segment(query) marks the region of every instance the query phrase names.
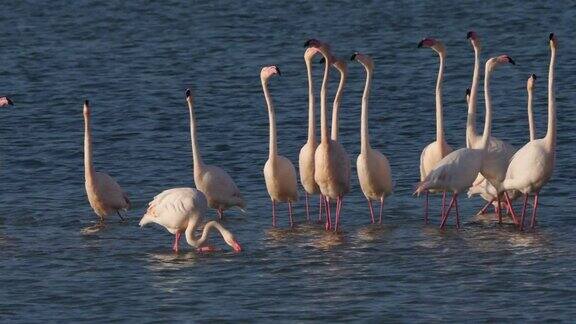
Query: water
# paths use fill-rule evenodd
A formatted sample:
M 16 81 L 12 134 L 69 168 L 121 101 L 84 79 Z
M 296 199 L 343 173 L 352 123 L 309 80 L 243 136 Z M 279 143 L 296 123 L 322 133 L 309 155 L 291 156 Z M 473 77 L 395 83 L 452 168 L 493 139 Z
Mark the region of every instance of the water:
M 22 1 L 5 3 L 0 26 L 1 94 L 11 94 L 17 106 L 0 111 L 0 319 L 7 321 L 135 321 L 286 320 L 361 321 L 391 319 L 403 321 L 448 320 L 512 321 L 568 320 L 574 318 L 576 251 L 573 181 L 575 103 L 573 67 L 576 59 L 572 28 L 576 7 L 567 3 L 543 4 L 460 1 L 451 5 L 420 1 L 397 3 L 315 1 L 278 5 L 263 1 L 243 3 L 233 1 L 137 3 L 82 1 L 41 3 Z M 478 199 L 460 201 L 466 228 L 439 231 L 436 224 L 422 225 L 422 200 L 412 197 L 421 149 L 434 138 L 434 85 L 438 61 L 434 51 L 415 48 L 422 36 L 442 38 L 448 50 L 444 95 L 447 141 L 454 147 L 464 146 L 465 88 L 470 85 L 473 55 L 465 35 L 472 28 L 482 37 L 483 58 L 505 53 L 513 57 L 519 65 L 502 67 L 495 73 L 492 85 L 495 110 L 494 134 L 520 148 L 528 138 L 525 83 L 530 73 L 538 74 L 535 103 L 538 136 L 544 135 L 546 124 L 546 88 L 549 54 L 548 33 L 554 30 L 560 40 L 557 73 L 558 139 L 557 164 L 553 180 L 542 190 L 539 229 L 534 233 L 519 233 L 508 225 L 498 226 L 490 218 L 476 219 L 472 215 L 483 203 Z M 376 65 L 370 115 L 372 146 L 389 156 L 396 183 L 395 194 L 386 201 L 384 228 L 367 226 L 369 215 L 355 176 L 343 210 L 343 235 L 337 238 L 303 222 L 303 203 L 295 205 L 299 228 L 288 232 L 286 206 L 279 207 L 281 230 L 270 231 L 270 206 L 261 170 L 267 157 L 268 121 L 258 76 L 262 65 L 279 64 L 284 75 L 271 81 L 271 91 L 277 107 L 280 152 L 296 163 L 299 149 L 304 144 L 307 105 L 303 42 L 312 36 L 331 43 L 335 53 L 347 58 L 355 50 L 372 55 Z M 211 255 L 197 255 L 188 249 L 177 255 L 170 252 L 172 236 L 159 227 L 138 228 L 137 222 L 154 195 L 167 188 L 193 185 L 188 120 L 183 88 L 193 87 L 202 153 L 205 161 L 222 166 L 231 173 L 249 203 L 247 215 L 232 211 L 224 222 L 246 249 L 234 255 L 215 235 L 211 239 L 225 251 Z M 80 232 L 97 221 L 85 198 L 82 153 L 83 136 L 82 99 L 92 100 L 95 167 L 115 177 L 135 203 L 126 225 L 112 217 L 107 228 L 90 236 Z M 342 108 L 341 140 L 354 161 L 359 151 L 359 119 L 364 70 L 353 62 Z M 316 63 L 314 75 L 319 86 L 322 68 Z M 437 213 L 438 197 L 431 200 Z

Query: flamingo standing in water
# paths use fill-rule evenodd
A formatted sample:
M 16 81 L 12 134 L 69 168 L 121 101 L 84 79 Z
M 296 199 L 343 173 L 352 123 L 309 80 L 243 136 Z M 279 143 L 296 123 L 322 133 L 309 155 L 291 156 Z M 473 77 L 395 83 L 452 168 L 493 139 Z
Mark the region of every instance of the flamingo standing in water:
M 557 37 L 553 34 L 550 34 L 549 38 L 551 54 L 550 57 L 548 81 L 548 123 L 547 132 L 544 138 L 532 140 L 521 148 L 513 157 L 506 173 L 506 177 L 500 189 L 500 193 L 504 191 L 508 204 L 511 206 L 510 200 L 506 191 L 511 190 L 516 190 L 524 194 L 524 201 L 522 215 L 519 225 L 521 230 L 523 229 L 525 212 L 528 200 L 530 195 L 534 195 L 534 200 L 530 227 L 534 229 L 536 222 L 539 194 L 542 187 L 549 181 L 552 176 L 555 162 L 556 140 L 556 111 L 555 102 L 554 81 L 556 58 L 556 52 L 558 45 Z M 513 209 L 511 208 L 512 215 L 516 214 Z
M 330 199 L 337 199 L 334 230 L 338 232 L 343 196 L 349 191 L 350 185 L 350 160 L 342 145 L 338 142 L 331 139 L 328 132 L 327 108 L 326 106 L 328 81 L 330 65 L 333 63 L 334 59 L 329 50 L 328 45 L 319 41 L 314 39 L 310 39 L 304 45 L 308 47 L 314 47 L 323 55 L 325 62 L 325 68 L 321 91 L 321 141 L 315 153 L 315 179 L 319 186 L 322 193 L 326 200 L 327 214 L 326 230 L 332 229 L 330 207 Z
M 438 40 L 431 38 L 425 38 L 418 43 L 418 48 L 426 47 L 431 48 L 438 53 L 440 62 L 435 91 L 436 115 L 436 140 L 425 147 L 421 153 L 420 162 L 420 178 L 422 182 L 442 159 L 454 150 L 447 144 L 445 139 L 443 125 L 442 85 L 444 73 L 446 51 L 444 45 Z M 429 190 L 424 193 L 426 194 L 424 211 L 425 215 L 425 222 L 428 223 Z M 442 213 L 444 213 L 444 206 L 446 193 L 443 191 L 442 204 Z
M 307 141 L 300 151 L 299 158 L 299 167 L 300 179 L 305 191 L 305 199 L 307 220 L 310 220 L 309 205 L 309 195 L 313 195 L 320 194 L 320 190 L 314 178 L 314 157 L 315 151 L 318 145 L 315 133 L 315 104 L 313 88 L 312 69 L 312 58 L 319 52 L 314 48 L 309 48 L 305 51 L 304 58 L 306 64 L 308 80 L 308 95 L 309 99 L 308 116 L 308 134 Z M 321 218 L 322 208 L 322 202 L 323 198 L 320 195 L 319 222 Z
M 268 82 L 271 76 L 281 73 L 277 66 L 269 66 L 262 68 L 260 76 L 263 90 L 268 109 L 270 127 L 269 152 L 269 157 L 264 167 L 264 173 L 267 190 L 270 196 L 272 203 L 272 225 L 276 228 L 275 202 L 288 202 L 289 214 L 290 227 L 293 227 L 292 208 L 292 203 L 298 201 L 297 181 L 295 168 L 291 161 L 285 157 L 277 154 L 276 124 L 275 109 L 268 88 Z
M 371 148 L 369 141 L 368 114 L 368 101 L 371 87 L 373 71 L 373 60 L 369 57 L 360 53 L 356 53 L 352 55 L 351 60 L 356 60 L 363 65 L 366 71 L 366 82 L 362 98 L 361 127 L 361 152 L 357 159 L 357 169 L 359 181 L 363 192 L 368 202 L 371 219 L 371 223 L 375 223 L 372 200 L 380 201 L 379 225 L 382 223 L 382 212 L 385 198 L 392 193 L 392 183 L 390 166 L 387 158 L 379 152 Z
M 418 184 L 415 194 L 419 194 L 425 190 L 434 189 L 446 191 L 451 191 L 453 194 L 452 199 L 447 209 L 444 213 L 440 227 L 444 228 L 448 216 L 452 207 L 456 208 L 456 217 L 457 229 L 460 225 L 458 206 L 458 194 L 468 189 L 472 184 L 481 170 L 488 146 L 489 139 L 491 134 L 492 113 L 491 96 L 490 98 L 489 83 L 490 75 L 497 66 L 504 63 L 516 64 L 508 55 L 502 55 L 497 57 L 489 59 L 486 63 L 485 70 L 485 93 L 486 113 L 484 129 L 480 148 L 461 148 L 449 154 L 439 162 L 437 166 L 429 173 L 423 181 Z
M 0 107 L 5 107 L 10 105 L 14 105 L 13 101 L 8 97 L 7 96 L 3 96 L 1 97 L 0 98 Z
M 192 188 L 175 188 L 163 191 L 159 194 L 150 202 L 146 213 L 142 218 L 139 224 L 142 227 L 150 223 L 156 223 L 166 228 L 170 233 L 175 235 L 173 250 L 178 253 L 180 236 L 183 231 L 188 244 L 196 249 L 200 252 L 208 252 L 215 251 L 215 248 L 207 244 L 208 235 L 212 229 L 218 230 L 227 244 L 233 248 L 235 252 L 240 252 L 242 248 L 233 235 L 219 223 L 215 221 L 210 221 L 205 225 L 200 238 L 195 237 L 195 230 L 202 222 L 207 209 L 208 202 L 206 197 L 202 192 Z
M 84 150 L 85 186 L 89 202 L 94 211 L 100 218 L 101 224 L 106 216 L 115 213 L 123 220 L 123 218 L 120 212 L 128 210 L 131 205 L 128 197 L 114 179 L 106 173 L 100 172 L 96 172 L 93 165 L 92 156 L 92 144 L 90 122 L 90 106 L 88 100 L 85 100 L 83 110 L 85 125 Z
M 209 207 L 217 210 L 219 219 L 223 219 L 224 210 L 233 207 L 245 208 L 245 202 L 241 194 L 234 181 L 226 171 L 217 166 L 204 164 L 200 155 L 199 147 L 197 141 L 196 128 L 196 124 L 193 107 L 193 99 L 190 89 L 186 89 L 186 98 L 188 105 L 190 117 L 190 128 L 193 156 L 194 180 L 197 188 L 205 194 L 208 200 Z
M 514 147 L 507 143 L 491 135 L 483 164 L 483 172 L 479 174 L 473 185 L 472 192 L 469 191 L 469 196 L 475 192 L 482 192 L 481 196 L 490 202 L 495 199 L 496 214 L 498 214 L 500 224 L 502 221 L 502 217 L 500 209 L 500 200 L 498 196 L 492 197 L 486 190 L 481 190 L 490 184 L 500 185 L 504 178 L 509 162 L 515 151 Z M 476 131 L 476 124 L 477 96 L 480 73 L 480 57 L 481 45 L 479 37 L 474 31 L 469 31 L 467 36 L 474 50 L 475 57 L 473 77 L 468 106 L 468 111 L 466 129 L 466 139 L 467 147 L 472 148 L 480 148 L 482 144 L 482 138 Z M 484 175 L 488 176 L 488 181 L 485 181 Z

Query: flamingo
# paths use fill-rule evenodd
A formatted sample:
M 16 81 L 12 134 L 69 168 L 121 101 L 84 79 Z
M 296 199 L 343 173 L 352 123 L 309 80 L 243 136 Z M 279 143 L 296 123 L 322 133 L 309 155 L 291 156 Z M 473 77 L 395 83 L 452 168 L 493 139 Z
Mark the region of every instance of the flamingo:
M 312 74 L 312 58 L 318 53 L 316 49 L 312 48 L 309 48 L 305 51 L 304 58 L 306 64 L 308 79 L 308 94 L 309 98 L 308 119 L 308 134 L 307 141 L 300 151 L 299 158 L 299 167 L 300 179 L 305 191 L 305 199 L 307 220 L 310 220 L 309 207 L 309 195 L 319 194 L 320 192 L 318 185 L 314 179 L 314 157 L 315 151 L 318 145 L 315 133 L 315 112 L 314 108 L 315 102 L 314 98 Z M 320 195 L 320 212 L 319 219 L 320 221 L 322 210 L 322 198 Z
M 225 210 L 232 207 L 237 207 L 241 209 L 245 208 L 245 202 L 241 194 L 234 181 L 226 171 L 217 166 L 204 164 L 200 155 L 200 151 L 197 141 L 196 128 L 196 124 L 193 107 L 193 99 L 190 89 L 186 89 L 185 93 L 190 115 L 190 127 L 193 157 L 194 180 L 197 188 L 207 196 L 209 207 L 217 210 L 219 220 L 223 218 Z
M 94 211 L 100 218 L 100 223 L 103 223 L 105 217 L 115 213 L 119 216 L 122 221 L 124 219 L 119 211 L 127 211 L 131 206 L 129 198 L 116 181 L 112 177 L 105 173 L 101 172 L 96 172 L 92 160 L 92 144 L 90 122 L 90 108 L 89 101 L 85 99 L 83 110 L 85 125 L 84 150 L 85 186 L 89 202 Z
M 207 244 L 208 235 L 212 229 L 218 230 L 227 244 L 233 248 L 235 252 L 240 252 L 242 249 L 240 245 L 236 240 L 233 234 L 216 221 L 210 221 L 205 225 L 200 238 L 195 237 L 195 230 L 202 222 L 207 209 L 208 202 L 206 196 L 199 190 L 192 188 L 174 188 L 166 190 L 155 196 L 150 203 L 146 213 L 139 222 L 140 228 L 150 223 L 156 223 L 166 228 L 170 233 L 175 235 L 173 250 L 178 253 L 180 236 L 183 231 L 188 244 L 197 249 L 198 252 L 210 252 L 215 250 L 215 248 Z
M 264 167 L 264 174 L 267 190 L 270 196 L 272 203 L 272 225 L 276 228 L 275 202 L 288 202 L 290 227 L 293 228 L 292 209 L 292 203 L 298 201 L 297 181 L 295 168 L 291 161 L 285 157 L 277 154 L 276 125 L 276 120 L 274 106 L 268 88 L 268 82 L 271 76 L 276 74 L 281 75 L 280 69 L 276 66 L 269 66 L 262 68 L 260 76 L 263 90 L 268 109 L 270 127 L 269 150 L 269 157 Z
M 500 200 L 498 196 L 495 197 L 488 192 L 486 186 L 493 184 L 499 186 L 505 175 L 508 164 L 515 151 L 514 147 L 507 143 L 495 137 L 491 136 L 489 139 L 488 147 L 483 165 L 483 172 L 476 179 L 469 195 L 470 196 L 477 192 L 486 200 L 490 203 L 495 200 L 496 213 L 498 214 L 500 224 L 502 221 L 502 216 L 500 210 Z M 468 106 L 468 114 L 466 128 L 466 139 L 467 147 L 472 148 L 480 148 L 482 143 L 481 136 L 476 133 L 476 114 L 477 98 L 480 70 L 480 58 L 481 44 L 477 33 L 470 31 L 467 36 L 471 43 L 474 50 L 474 57 L 475 59 L 473 77 Z M 484 181 L 484 175 L 487 175 L 488 181 Z
M 5 107 L 10 105 L 14 105 L 13 101 L 8 97 L 6 96 L 1 96 L 0 99 L 0 107 Z
M 497 66 L 504 63 L 516 64 L 507 54 L 489 59 L 486 63 L 485 68 L 485 93 L 486 115 L 483 135 L 481 141 L 482 145 L 478 148 L 461 148 L 449 154 L 439 162 L 437 166 L 427 175 L 425 179 L 418 184 L 415 194 L 419 194 L 425 190 L 434 189 L 453 192 L 451 201 L 442 218 L 441 227 L 442 229 L 445 225 L 452 206 L 456 208 L 456 215 L 457 229 L 460 225 L 458 206 L 458 194 L 466 190 L 470 187 L 481 170 L 488 146 L 489 139 L 491 134 L 492 112 L 491 99 L 489 89 L 489 83 L 490 75 Z
M 357 168 L 359 181 L 363 192 L 368 202 L 371 219 L 371 223 L 375 223 L 372 201 L 380 201 L 379 225 L 382 223 L 382 212 L 385 198 L 392 193 L 392 183 L 390 166 L 387 158 L 379 152 L 371 148 L 369 141 L 368 114 L 368 102 L 372 80 L 374 64 L 372 59 L 368 56 L 357 52 L 351 56 L 351 60 L 356 60 L 363 65 L 366 71 L 366 82 L 362 99 L 361 126 L 361 152 L 357 159 Z
M 499 193 L 504 192 L 508 203 L 511 207 L 510 199 L 505 191 L 516 190 L 524 194 L 524 202 L 522 214 L 519 226 L 522 231 L 523 228 L 527 202 L 530 195 L 534 195 L 534 200 L 530 227 L 534 229 L 536 222 L 539 194 L 540 190 L 550 179 L 553 172 L 555 161 L 556 139 L 556 114 L 554 84 L 554 70 L 556 62 L 556 52 L 558 45 L 558 40 L 552 32 L 549 37 L 550 47 L 551 53 L 550 58 L 548 80 L 548 125 L 545 137 L 533 140 L 526 144 L 514 155 L 506 173 L 506 177 L 500 189 Z M 515 215 L 513 208 L 511 208 L 512 215 Z
M 329 46 L 326 44 L 314 39 L 307 40 L 304 46 L 316 48 L 323 56 L 325 61 L 325 68 L 321 91 L 321 141 L 315 153 L 315 179 L 319 186 L 322 193 L 326 200 L 327 215 L 326 230 L 332 229 L 330 209 L 330 199 L 337 199 L 334 231 L 338 231 L 343 197 L 349 191 L 350 185 L 350 159 L 342 145 L 338 142 L 331 139 L 328 132 L 327 109 L 326 104 L 329 69 L 334 60 L 329 50 Z
M 438 53 L 440 62 L 438 75 L 436 83 L 435 95 L 436 109 L 436 140 L 425 147 L 421 153 L 420 162 L 420 180 L 423 181 L 427 176 L 437 165 L 443 158 L 454 150 L 448 145 L 445 139 L 443 127 L 442 85 L 444 73 L 446 51 L 444 45 L 438 40 L 431 38 L 425 38 L 418 43 L 418 48 L 427 47 L 431 48 Z M 425 191 L 426 196 L 424 212 L 425 214 L 425 222 L 428 223 L 428 199 L 429 191 Z M 444 204 L 446 193 L 443 191 L 442 204 L 442 209 L 444 209 Z

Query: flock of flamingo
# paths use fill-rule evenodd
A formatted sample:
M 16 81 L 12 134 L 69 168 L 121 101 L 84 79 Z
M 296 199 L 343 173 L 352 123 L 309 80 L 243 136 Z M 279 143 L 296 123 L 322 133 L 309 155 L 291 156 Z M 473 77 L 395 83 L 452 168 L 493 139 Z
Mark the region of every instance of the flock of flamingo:
M 556 117 L 554 87 L 554 71 L 558 41 L 554 34 L 550 34 L 549 41 L 551 51 L 548 80 L 548 130 L 543 138 L 536 139 L 532 110 L 532 95 L 536 75 L 532 74 L 527 81 L 528 99 L 529 140 L 523 147 L 517 150 L 509 144 L 490 135 L 493 115 L 490 91 L 490 76 L 499 65 L 516 64 L 508 55 L 502 55 L 486 60 L 484 73 L 485 121 L 482 135 L 477 133 L 475 123 L 480 72 L 480 39 L 474 31 L 467 34 L 474 51 L 475 60 L 471 87 L 467 91 L 468 115 L 466 125 L 466 147 L 455 150 L 449 146 L 444 137 L 442 105 L 442 89 L 445 61 L 445 47 L 438 39 L 424 38 L 417 47 L 430 48 L 439 54 L 440 64 L 436 85 L 436 140 L 423 149 L 420 160 L 420 180 L 414 194 L 425 194 L 424 219 L 429 222 L 429 193 L 442 193 L 440 227 L 444 228 L 451 210 L 456 210 L 456 228 L 460 227 L 458 196 L 467 190 L 469 196 L 478 194 L 487 202 L 481 213 L 492 205 L 501 224 L 504 208 L 519 230 L 523 230 L 530 196 L 534 197 L 530 227 L 535 228 L 539 192 L 551 177 L 554 168 L 556 139 Z M 341 99 L 347 76 L 347 63 L 333 55 L 328 44 L 311 38 L 305 44 L 304 58 L 307 70 L 309 99 L 308 110 L 308 137 L 299 154 L 299 169 L 300 181 L 304 189 L 307 221 L 310 221 L 309 196 L 320 195 L 318 223 L 323 223 L 326 231 L 339 231 L 344 196 L 350 192 L 351 159 L 339 141 L 338 116 Z M 187 88 L 185 95 L 189 110 L 195 188 L 175 188 L 164 191 L 154 197 L 139 224 L 157 223 L 175 235 L 173 250 L 178 252 L 180 236 L 184 232 L 187 243 L 201 252 L 215 251 L 214 247 L 206 243 L 211 229 L 219 231 L 225 242 L 237 252 L 243 249 L 232 234 L 217 221 L 206 222 L 198 239 L 196 232 L 200 228 L 208 208 L 216 209 L 219 219 L 223 219 L 225 210 L 235 207 L 243 209 L 246 203 L 231 176 L 219 166 L 203 164 L 197 139 L 192 92 Z M 371 224 L 376 223 L 372 202 L 380 201 L 378 224 L 382 223 L 384 201 L 393 191 L 392 173 L 387 157 L 371 147 L 369 138 L 368 107 L 374 64 L 369 56 L 356 52 L 349 59 L 361 64 L 367 73 L 361 104 L 361 148 L 356 162 L 359 183 L 368 204 Z M 276 203 L 288 203 L 290 227 L 294 225 L 291 205 L 299 199 L 296 169 L 289 159 L 278 154 L 275 110 L 268 85 L 272 76 L 281 74 L 278 66 L 268 66 L 261 69 L 260 77 L 269 116 L 269 156 L 263 170 L 266 186 L 272 205 L 272 226 L 276 228 Z M 85 186 L 90 205 L 103 223 L 105 217 L 116 214 L 123 220 L 122 213 L 131 208 L 130 200 L 115 180 L 106 173 L 96 172 L 93 166 L 89 103 L 87 99 L 84 103 L 85 137 L 84 146 Z M 315 101 L 312 76 L 313 57 L 322 56 L 324 71 L 320 95 L 320 142 L 315 135 Z M 340 81 L 333 103 L 331 127 L 329 132 L 327 100 L 329 74 L 331 65 L 340 72 Z M 524 196 L 521 215 L 514 210 L 512 201 Z M 0 106 L 13 105 L 12 99 L 0 96 Z M 446 205 L 446 193 L 452 193 L 451 201 Z M 331 205 L 335 202 L 335 215 L 332 219 Z

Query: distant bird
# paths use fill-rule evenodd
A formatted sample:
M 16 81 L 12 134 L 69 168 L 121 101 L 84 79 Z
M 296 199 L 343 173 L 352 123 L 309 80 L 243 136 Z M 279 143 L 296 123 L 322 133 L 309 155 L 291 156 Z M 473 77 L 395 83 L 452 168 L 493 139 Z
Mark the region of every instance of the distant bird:
M 3 96 L 1 97 L 0 98 L 0 107 L 5 107 L 10 105 L 14 105 L 13 101 L 8 97 L 7 96 Z
M 305 199 L 307 220 L 310 220 L 309 205 L 309 195 L 313 195 L 320 194 L 320 190 L 314 178 L 314 157 L 315 151 L 318 145 L 315 132 L 316 123 L 315 120 L 315 101 L 313 88 L 312 69 L 312 63 L 313 57 L 319 52 L 314 48 L 309 48 L 305 51 L 304 58 L 306 64 L 308 79 L 308 134 L 306 143 L 301 149 L 299 155 L 299 166 L 300 180 L 305 191 Z M 322 202 L 323 198 L 320 195 L 319 221 L 321 219 L 322 207 Z
M 483 171 L 474 182 L 474 186 L 481 186 L 478 188 L 473 188 L 471 192 L 483 192 L 482 185 L 494 184 L 498 187 L 504 179 L 508 165 L 515 151 L 514 147 L 507 143 L 495 137 L 490 136 L 488 146 L 483 165 Z M 481 46 L 479 36 L 473 31 L 469 31 L 467 36 L 474 50 L 475 57 L 474 70 L 469 102 L 466 129 L 466 139 L 467 147 L 472 148 L 480 148 L 482 143 L 481 137 L 476 131 L 476 114 L 477 98 L 480 70 L 480 54 Z M 487 191 L 480 195 L 490 202 L 494 197 L 496 210 L 500 222 L 502 222 L 502 217 L 500 209 L 500 196 L 492 197 Z M 486 175 L 489 182 L 484 181 L 484 175 Z
M 436 140 L 425 147 L 421 153 L 420 162 L 420 178 L 422 182 L 428 175 L 438 164 L 446 156 L 454 150 L 446 142 L 444 134 L 442 92 L 442 84 L 444 75 L 445 59 L 446 51 L 444 45 L 438 40 L 431 38 L 425 38 L 418 43 L 418 48 L 426 47 L 430 48 L 438 53 L 440 61 L 435 93 L 436 111 Z M 436 192 L 427 190 L 424 195 L 426 195 L 424 213 L 425 222 L 428 223 L 429 219 L 428 212 L 429 199 L 428 198 L 429 192 Z M 442 206 L 442 213 L 444 213 L 444 204 L 446 193 L 443 191 Z
M 310 39 L 305 44 L 306 47 L 314 47 L 323 55 L 325 62 L 325 68 L 321 91 L 321 141 L 315 153 L 315 179 L 319 186 L 322 193 L 326 200 L 327 214 L 326 230 L 332 230 L 330 206 L 330 199 L 334 199 L 337 201 L 335 223 L 333 227 L 334 231 L 338 231 L 343 197 L 350 190 L 350 159 L 343 146 L 338 142 L 333 140 L 329 137 L 327 109 L 326 105 L 329 71 L 334 59 L 329 50 L 329 46 L 315 39 Z
M 269 132 L 269 157 L 264 167 L 264 173 L 267 190 L 270 196 L 272 203 L 272 226 L 276 227 L 275 202 L 288 202 L 289 212 L 290 227 L 293 227 L 292 208 L 292 203 L 298 200 L 296 171 L 291 161 L 283 156 L 277 154 L 276 122 L 275 111 L 271 96 L 269 92 L 268 85 L 270 77 L 277 74 L 281 75 L 280 69 L 276 66 L 267 66 L 262 69 L 260 74 L 262 86 L 268 109 L 270 129 Z
M 142 227 L 150 223 L 156 223 L 166 228 L 170 233 L 175 235 L 173 250 L 178 253 L 180 234 L 185 233 L 186 240 L 189 245 L 195 248 L 200 252 L 210 252 L 216 249 L 206 243 L 211 230 L 215 229 L 219 231 L 226 243 L 233 248 L 235 252 L 240 252 L 242 248 L 233 235 L 219 223 L 215 221 L 210 221 L 205 225 L 200 238 L 197 238 L 195 232 L 197 228 L 202 222 L 207 209 L 207 198 L 203 193 L 193 188 L 175 188 L 163 191 L 159 194 L 150 202 L 146 213 L 142 218 L 139 224 Z
M 534 201 L 530 228 L 535 228 L 539 194 L 541 189 L 550 179 L 553 173 L 555 162 L 556 140 L 557 127 L 554 85 L 554 81 L 556 60 L 556 52 L 558 45 L 558 40 L 552 32 L 549 37 L 550 47 L 551 53 L 549 66 L 548 85 L 548 126 L 546 135 L 544 138 L 532 140 L 521 148 L 514 156 L 511 161 L 506 174 L 506 178 L 503 183 L 500 192 L 504 191 L 507 200 L 510 206 L 511 203 L 506 191 L 511 190 L 516 190 L 525 195 L 523 211 L 520 222 L 520 229 L 523 229 L 524 219 L 527 201 L 530 195 L 534 195 Z M 516 214 L 512 207 L 512 215 Z
M 89 101 L 85 99 L 83 110 L 85 125 L 84 152 L 85 186 L 89 202 L 96 214 L 100 217 L 100 221 L 103 222 L 105 217 L 115 213 L 123 220 L 123 218 L 120 212 L 130 209 L 131 205 L 128 197 L 114 179 L 106 173 L 100 172 L 96 172 L 93 165 L 92 156 L 92 145 L 90 121 L 90 108 Z
M 423 181 L 418 184 L 415 194 L 419 194 L 425 190 L 434 189 L 453 192 L 452 199 L 442 218 L 441 229 L 445 226 L 451 208 L 455 206 L 456 214 L 457 227 L 460 227 L 458 207 L 458 194 L 467 190 L 472 184 L 481 170 L 486 153 L 491 132 L 492 116 L 492 107 L 489 86 L 490 76 L 496 66 L 505 63 L 515 64 L 513 60 L 507 55 L 502 55 L 497 57 L 489 59 L 486 63 L 485 70 L 485 93 L 486 113 L 484 129 L 480 148 L 461 148 L 451 153 L 441 160 L 438 164 L 426 177 Z
M 372 201 L 380 201 L 379 225 L 382 223 L 382 211 L 385 198 L 392 193 L 392 182 L 390 166 L 387 157 L 375 150 L 370 145 L 369 138 L 368 115 L 368 102 L 371 86 L 374 66 L 373 61 L 370 57 L 360 53 L 356 53 L 352 55 L 351 60 L 356 60 L 363 65 L 366 71 L 366 82 L 362 99 L 361 126 L 361 152 L 357 159 L 357 169 L 359 181 L 363 192 L 368 202 L 371 219 L 371 223 L 375 223 Z
M 190 89 L 186 89 L 186 98 L 188 105 L 190 117 L 190 127 L 194 167 L 194 180 L 197 188 L 205 194 L 208 200 L 209 207 L 217 210 L 219 219 L 223 219 L 224 210 L 233 207 L 237 207 L 241 209 L 245 208 L 245 202 L 241 194 L 234 181 L 226 171 L 217 166 L 204 164 L 201 157 L 199 147 L 197 141 L 196 128 L 196 124 L 193 107 L 193 99 Z

